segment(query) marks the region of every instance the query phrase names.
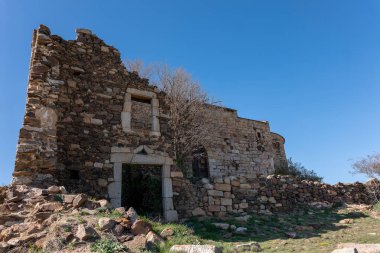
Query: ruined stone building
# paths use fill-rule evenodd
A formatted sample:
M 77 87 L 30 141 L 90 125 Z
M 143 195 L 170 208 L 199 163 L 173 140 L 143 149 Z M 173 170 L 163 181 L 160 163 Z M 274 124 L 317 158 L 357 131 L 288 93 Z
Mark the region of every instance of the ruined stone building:
M 122 205 L 124 197 L 129 201 L 137 188 L 134 183 L 147 181 L 147 175 L 159 178 L 159 191 L 155 191 L 166 220 L 176 220 L 182 191 L 172 191 L 183 183 L 173 186 L 173 178 L 182 178 L 182 173 L 176 168 L 171 148 L 167 117 L 160 105 L 164 95 L 155 87 L 151 86 L 147 80 L 127 71 L 121 60 L 119 51 L 113 47 L 106 44 L 88 29 L 77 29 L 77 40 L 66 40 L 56 35 L 52 35 L 48 28 L 42 25 L 33 33 L 32 47 L 25 114 L 19 137 L 13 183 L 45 186 L 54 184 L 63 185 L 71 191 L 84 192 L 109 198 L 115 207 Z M 215 178 L 241 176 L 251 178 L 272 173 L 275 167 L 286 160 L 283 137 L 270 131 L 268 122 L 239 118 L 235 110 L 220 107 L 215 114 L 215 123 L 218 127 L 209 146 L 203 148 L 208 157 L 193 161 L 194 170 L 196 175 L 209 178 L 211 182 Z M 146 187 L 155 186 L 153 182 Z

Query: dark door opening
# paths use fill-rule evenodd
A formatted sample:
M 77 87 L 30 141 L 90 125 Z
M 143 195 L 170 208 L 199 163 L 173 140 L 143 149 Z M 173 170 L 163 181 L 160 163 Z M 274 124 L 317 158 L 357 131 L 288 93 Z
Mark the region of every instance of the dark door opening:
M 123 164 L 122 173 L 122 206 L 127 208 L 132 207 L 140 214 L 151 217 L 155 217 L 162 216 L 162 187 L 161 166 L 153 165 L 143 165 Z

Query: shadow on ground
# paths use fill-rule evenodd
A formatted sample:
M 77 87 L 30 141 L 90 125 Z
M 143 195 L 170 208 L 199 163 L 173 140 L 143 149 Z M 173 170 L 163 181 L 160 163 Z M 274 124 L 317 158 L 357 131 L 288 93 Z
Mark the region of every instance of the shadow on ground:
M 365 213 L 359 212 L 352 212 L 340 213 L 337 209 L 319 210 L 312 210 L 302 210 L 291 213 L 285 213 L 273 215 L 254 215 L 246 221 L 240 222 L 233 217 L 223 218 L 214 218 L 192 219 L 185 224 L 194 230 L 194 234 L 205 240 L 210 240 L 222 242 L 235 242 L 252 241 L 262 242 L 275 239 L 302 238 L 320 237 L 321 235 L 330 231 L 335 231 L 343 229 L 347 226 L 343 224 L 339 224 L 339 221 L 346 219 L 358 219 L 368 217 Z M 244 227 L 248 230 L 243 234 L 236 234 L 232 228 L 226 230 L 215 227 L 212 223 L 216 222 L 225 223 L 239 227 Z

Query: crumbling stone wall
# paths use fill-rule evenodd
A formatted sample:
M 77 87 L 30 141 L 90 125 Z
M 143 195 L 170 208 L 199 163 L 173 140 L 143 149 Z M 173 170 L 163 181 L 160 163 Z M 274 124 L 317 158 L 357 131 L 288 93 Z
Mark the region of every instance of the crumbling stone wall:
M 238 177 L 232 176 L 220 178 L 216 178 L 213 180 L 203 179 L 196 182 L 191 182 L 178 173 L 173 180 L 174 202 L 176 209 L 181 217 L 188 217 L 196 215 L 213 215 L 222 216 L 228 213 L 242 214 L 243 213 L 268 213 L 289 211 L 300 207 L 304 207 L 308 205 L 323 205 L 337 203 L 344 202 L 348 203 L 367 204 L 372 203 L 371 194 L 368 193 L 366 185 L 361 183 L 345 184 L 340 183 L 333 185 L 311 181 L 302 180 L 288 176 L 262 176 L 258 178 Z
M 125 109 L 125 97 L 128 89 L 135 89 L 153 93 L 157 95 L 157 101 L 161 101 L 163 96 L 155 87 L 148 85 L 148 80 L 140 78 L 137 74 L 128 72 L 120 59 L 120 54 L 117 49 L 107 45 L 89 30 L 77 29 L 77 40 L 65 40 L 56 35 L 51 35 L 50 30 L 43 25 L 38 30 L 34 31 L 26 110 L 23 126 L 20 132 L 14 175 L 14 184 L 48 185 L 55 184 L 65 185 L 68 189 L 92 194 L 107 195 L 107 186 L 114 180 L 113 173 L 113 165 L 110 158 L 112 149 L 122 149 L 130 152 L 142 145 L 149 145 L 155 153 L 164 153 L 170 155 L 171 151 L 167 131 L 163 131 L 159 136 L 152 135 L 148 132 L 125 132 L 122 123 L 122 113 Z M 167 129 L 166 118 L 161 118 L 158 114 L 160 129 Z
M 236 110 L 225 108 L 215 108 L 215 113 L 212 113 L 216 127 L 214 132 L 210 133 L 212 137 L 210 143 L 205 147 L 208 154 L 210 174 L 211 177 L 233 176 L 243 176 L 254 177 L 262 175 L 268 175 L 274 172 L 274 163 L 278 161 L 286 160 L 284 145 L 285 139 L 279 135 L 270 132 L 269 122 L 265 121 L 252 120 L 238 117 Z M 274 149 L 274 143 L 279 142 L 278 149 Z M 274 140 L 273 136 L 279 137 Z
M 279 167 L 287 166 L 287 162 L 284 145 L 285 141 L 284 137 L 276 133 L 271 132 L 272 141 L 274 158 L 274 168 Z
M 162 201 L 165 218 L 173 221 L 178 217 L 174 208 L 182 209 L 188 205 L 185 195 L 194 200 L 194 193 L 198 200 L 192 202 L 210 212 L 225 200 L 215 198 L 211 205 L 209 189 L 199 184 L 192 185 L 185 180 L 179 181 L 175 179 L 182 173 L 175 170 L 166 105 L 164 103 L 164 94 L 135 73 L 128 72 L 121 61 L 118 50 L 106 44 L 88 29 L 78 29 L 76 40 L 66 40 L 56 35 L 52 35 L 48 28 L 42 25 L 33 34 L 32 50 L 25 116 L 19 139 L 14 174 L 14 184 L 25 184 L 43 187 L 51 185 L 64 185 L 69 191 L 82 192 L 92 195 L 108 197 L 115 206 L 121 204 L 122 179 L 121 172 L 123 164 L 140 164 L 157 165 L 162 167 Z M 211 142 L 206 148 L 211 179 L 228 176 L 243 176 L 254 178 L 273 172 L 275 162 L 285 158 L 284 140 L 281 136 L 271 133 L 268 122 L 239 118 L 235 110 L 215 106 L 214 121 L 217 130 L 210 133 Z M 173 208 L 173 196 L 175 192 L 178 201 Z M 279 150 L 274 150 L 274 142 L 280 142 Z M 225 212 L 227 208 L 220 207 L 218 212 Z M 232 193 L 222 194 L 226 198 L 230 198 Z M 179 188 L 173 192 L 172 184 Z

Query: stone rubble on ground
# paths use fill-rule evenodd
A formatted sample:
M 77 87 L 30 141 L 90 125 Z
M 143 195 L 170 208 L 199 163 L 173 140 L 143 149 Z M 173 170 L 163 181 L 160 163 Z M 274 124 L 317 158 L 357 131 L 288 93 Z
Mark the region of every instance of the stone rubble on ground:
M 16 186 L 0 187 L 0 253 L 7 253 L 28 252 L 30 245 L 40 248 L 45 252 L 60 252 L 72 245 L 80 245 L 85 248 L 91 243 L 99 239 L 112 238 L 134 252 L 148 250 L 155 251 L 157 245 L 162 243 L 174 233 L 173 229 L 168 227 L 162 231 L 160 236 L 151 231 L 152 226 L 149 222 L 138 219 L 138 215 L 132 207 L 126 211 L 124 207 L 117 208 L 113 211 L 106 208 L 110 207 L 108 200 L 94 200 L 85 194 L 69 194 L 63 186 L 50 186 L 47 190 L 23 185 Z M 97 218 L 104 212 L 110 213 L 115 211 L 122 216 L 116 220 L 106 217 Z

